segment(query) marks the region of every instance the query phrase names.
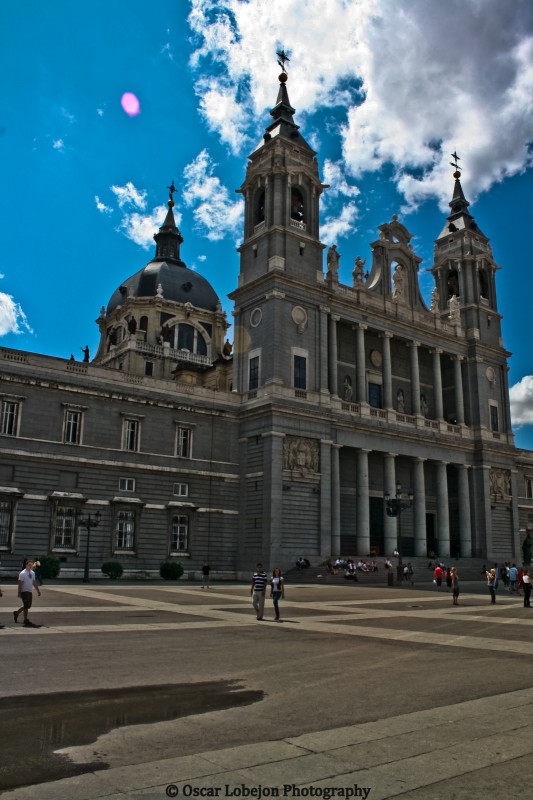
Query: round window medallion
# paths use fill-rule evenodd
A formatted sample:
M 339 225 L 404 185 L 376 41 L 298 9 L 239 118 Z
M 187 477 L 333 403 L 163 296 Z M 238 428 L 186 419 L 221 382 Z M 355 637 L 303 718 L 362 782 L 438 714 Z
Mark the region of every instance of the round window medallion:
M 304 325 L 307 321 L 307 315 L 306 310 L 299 306 L 295 306 L 292 310 L 292 319 L 296 325 Z
M 370 360 L 373 366 L 379 368 L 377 367 L 381 367 L 382 363 L 382 355 L 379 351 L 375 350 L 372 350 L 370 354 Z
M 495 380 L 496 375 L 495 374 L 495 370 L 490 365 L 486 370 L 486 377 L 489 382 L 493 383 Z
M 255 308 L 251 313 L 250 318 L 250 322 L 251 326 L 255 328 L 261 323 L 262 317 L 262 310 L 259 308 Z

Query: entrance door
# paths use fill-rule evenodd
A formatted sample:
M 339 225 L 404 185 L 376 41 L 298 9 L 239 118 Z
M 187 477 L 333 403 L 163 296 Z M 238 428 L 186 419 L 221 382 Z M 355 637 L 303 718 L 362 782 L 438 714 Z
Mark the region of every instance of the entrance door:
M 436 537 L 435 514 L 433 513 L 426 513 L 426 530 L 427 552 L 428 557 L 434 557 L 438 556 L 438 542 Z

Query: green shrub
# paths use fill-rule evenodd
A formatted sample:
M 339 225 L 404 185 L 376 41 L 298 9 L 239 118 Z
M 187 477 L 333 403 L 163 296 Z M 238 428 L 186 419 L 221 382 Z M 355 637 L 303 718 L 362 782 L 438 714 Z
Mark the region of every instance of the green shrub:
M 182 565 L 178 563 L 171 561 L 165 561 L 160 564 L 160 576 L 165 580 L 177 580 L 184 574 L 184 569 Z
M 59 558 L 53 555 L 45 555 L 37 559 L 40 563 L 40 567 L 37 568 L 39 577 L 46 579 L 54 579 L 59 576 L 61 565 Z
M 123 567 L 119 562 L 115 561 L 109 561 L 102 564 L 101 570 L 103 574 L 108 576 L 111 580 L 119 579 L 123 573 Z

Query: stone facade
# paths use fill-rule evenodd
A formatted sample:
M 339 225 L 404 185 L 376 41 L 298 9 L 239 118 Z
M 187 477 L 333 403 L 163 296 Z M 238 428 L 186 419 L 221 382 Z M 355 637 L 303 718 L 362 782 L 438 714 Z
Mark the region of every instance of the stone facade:
M 515 449 L 510 422 L 507 363 L 496 299 L 495 264 L 489 241 L 472 218 L 456 172 L 450 214 L 435 243 L 433 273 L 436 283 L 429 309 L 419 292 L 419 258 L 412 249 L 410 233 L 396 217 L 380 226 L 367 273 L 363 259 L 355 258 L 352 286 L 339 283 L 339 253 L 332 247 L 325 258 L 319 235 L 319 199 L 323 190 L 316 157 L 294 123 L 284 75 L 280 77 L 279 95 L 262 144 L 250 158 L 241 191 L 246 205 L 238 284 L 233 294 L 235 330 L 233 348 L 224 340 L 228 324 L 213 288 L 180 260 L 181 235 L 175 225 L 170 195 L 168 215 L 156 238 L 156 256 L 145 268 L 123 282 L 97 318 L 102 340 L 94 361 L 83 363 L 1 348 L 0 556 L 3 572 L 17 572 L 23 556 L 54 552 L 63 559 L 63 575 L 81 574 L 87 554 L 87 517 L 100 511 L 100 523 L 90 532 L 89 561 L 95 575 L 104 560 L 119 559 L 128 574 L 157 574 L 162 559 L 179 559 L 189 573 L 198 570 L 205 557 L 220 572 L 234 577 L 259 561 L 286 568 L 301 554 L 315 562 L 337 554 L 389 554 L 399 546 L 404 556 L 474 556 L 488 560 L 520 559 L 522 539 L 533 527 L 533 454 Z M 386 514 L 384 493 L 396 496 L 399 483 L 414 499 L 399 520 Z

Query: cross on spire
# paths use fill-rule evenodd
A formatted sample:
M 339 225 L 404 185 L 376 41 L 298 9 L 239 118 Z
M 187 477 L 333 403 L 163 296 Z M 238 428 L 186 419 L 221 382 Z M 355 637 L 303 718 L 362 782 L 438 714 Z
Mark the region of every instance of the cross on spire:
M 454 159 L 454 163 L 450 162 L 450 165 L 455 168 L 453 169 L 455 170 L 454 177 L 459 177 L 461 173 L 460 172 L 461 168 L 457 162 L 461 159 L 460 158 L 455 151 L 450 156 Z
M 285 63 L 290 61 L 290 59 L 283 48 L 276 52 L 278 59 L 278 63 L 284 73 L 288 72 L 285 67 Z

